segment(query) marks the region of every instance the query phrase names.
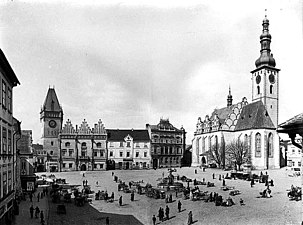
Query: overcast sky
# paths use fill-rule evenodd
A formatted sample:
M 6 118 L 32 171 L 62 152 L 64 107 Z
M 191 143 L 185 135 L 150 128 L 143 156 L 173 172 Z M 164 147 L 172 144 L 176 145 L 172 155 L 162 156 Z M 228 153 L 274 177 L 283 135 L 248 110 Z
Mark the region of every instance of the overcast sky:
M 22 122 L 22 129 L 32 129 L 34 142 L 38 142 L 41 136 L 41 124 L 39 118 L 40 108 L 45 99 L 48 88 L 54 86 L 61 105 L 64 111 L 64 122 L 69 118 L 75 126 L 85 118 L 92 127 L 100 117 L 106 128 L 134 128 L 145 129 L 145 124 L 158 124 L 160 117 L 168 118 L 173 125 L 179 128 L 183 125 L 187 132 L 187 143 L 191 142 L 198 117 L 204 117 L 215 109 L 225 107 L 227 103 L 228 87 L 231 86 L 234 103 L 239 102 L 245 96 L 251 101 L 251 71 L 255 69 L 255 61 L 260 55 L 260 36 L 266 8 L 270 24 L 269 28 L 272 39 L 271 49 L 276 61 L 276 67 L 281 69 L 280 76 L 280 109 L 279 124 L 293 116 L 303 112 L 302 95 L 303 76 L 302 65 L 303 59 L 302 22 L 303 18 L 302 13 L 303 6 L 301 0 L 277 1 L 154 1 L 78 1 L 74 0 L 58 1 L 37 0 L 33 1 L 5 0 L 0 2 L 0 45 L 17 76 L 21 84 L 14 89 L 14 116 Z

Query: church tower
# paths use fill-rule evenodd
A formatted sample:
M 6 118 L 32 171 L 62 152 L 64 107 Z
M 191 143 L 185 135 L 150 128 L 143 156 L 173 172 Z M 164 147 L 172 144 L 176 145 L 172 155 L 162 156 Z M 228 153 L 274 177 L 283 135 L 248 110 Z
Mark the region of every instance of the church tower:
M 59 157 L 59 141 L 58 139 L 59 133 L 62 129 L 63 113 L 62 107 L 60 105 L 54 88 L 49 88 L 43 105 L 41 109 L 40 116 L 40 121 L 42 124 L 42 138 L 41 136 L 42 141 L 43 149 L 47 151 L 48 158 L 47 161 L 58 161 Z
M 263 28 L 262 33 L 260 36 L 260 41 L 261 45 L 260 56 L 255 62 L 256 69 L 251 71 L 252 77 L 252 102 L 262 101 L 275 127 L 277 127 L 278 123 L 278 115 L 279 81 L 279 71 L 281 70 L 276 68 L 276 63 L 270 48 L 271 39 L 271 35 L 269 33 L 269 21 L 266 15 L 262 24 Z

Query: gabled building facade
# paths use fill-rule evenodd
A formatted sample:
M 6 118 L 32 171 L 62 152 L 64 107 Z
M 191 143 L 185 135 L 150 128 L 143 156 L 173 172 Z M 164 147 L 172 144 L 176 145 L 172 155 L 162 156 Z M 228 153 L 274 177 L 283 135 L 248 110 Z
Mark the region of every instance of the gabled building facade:
M 278 109 L 279 83 L 279 69 L 275 68 L 276 64 L 270 49 L 271 37 L 269 33 L 269 20 L 265 18 L 262 24 L 263 29 L 260 38 L 261 47 L 260 56 L 255 62 L 256 68 L 251 73 L 252 87 L 251 85 L 252 103 L 248 103 L 245 96 L 240 103 L 232 104 L 233 99 L 230 90 L 227 99 L 227 106 L 220 109 L 214 110 L 210 116 L 206 115 L 203 119 L 200 116 L 196 125 L 196 130 L 192 143 L 192 165 L 197 166 L 213 163 L 211 159 L 214 151 L 219 148 L 223 148 L 223 167 L 228 166 L 224 164 L 232 164 L 233 162 L 227 162 L 228 155 L 225 154 L 224 150 L 228 144 L 236 140 L 241 140 L 244 144 L 245 151 L 249 153 L 250 158 L 248 163 L 254 168 L 262 169 L 275 168 L 279 168 L 279 137 L 277 133 L 278 117 L 279 113 Z
M 14 181 L 16 181 L 16 146 L 12 143 L 16 142 L 12 139 L 16 137 L 15 136 L 13 112 L 13 88 L 20 84 L 17 77 L 14 72 L 4 54 L 0 48 L 0 85 L 1 89 L 0 94 L 0 100 L 1 104 L 0 109 L 0 173 L 0 224 L 4 224 L 8 223 L 12 221 L 14 203 L 16 191 L 16 186 Z
M 54 88 L 49 88 L 47 93 L 46 98 L 40 112 L 40 121 L 42 125 L 42 132 L 41 143 L 47 155 L 46 168 L 47 171 L 54 172 L 59 171 L 59 144 L 58 135 L 62 128 L 63 115 L 63 111 L 58 99 Z
M 107 142 L 108 152 L 108 169 L 148 169 L 151 167 L 150 144 L 150 138 L 147 130 L 137 130 L 133 129 L 129 130 L 107 129 L 108 138 Z
M 107 135 L 106 130 L 101 120 L 96 123 L 93 128 L 90 128 L 85 118 L 79 127 L 78 126 L 74 127 L 69 119 L 68 119 L 64 125 L 62 130 L 59 136 L 60 160 L 60 171 L 66 171 L 79 170 L 83 171 L 90 170 L 106 170 L 107 150 L 106 145 Z
M 179 129 L 173 126 L 169 121 L 169 119 L 160 119 L 160 122 L 156 125 L 145 124 L 151 138 L 151 146 L 152 168 L 178 167 L 182 166 L 181 165 L 181 161 L 185 148 L 185 139 L 186 133 L 183 127 Z

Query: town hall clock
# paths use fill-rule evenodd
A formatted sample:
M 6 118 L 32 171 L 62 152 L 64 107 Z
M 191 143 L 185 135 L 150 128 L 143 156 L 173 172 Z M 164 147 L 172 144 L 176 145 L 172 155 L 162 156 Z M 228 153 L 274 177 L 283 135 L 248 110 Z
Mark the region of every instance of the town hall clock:
M 52 120 L 49 121 L 49 125 L 51 128 L 55 128 L 57 124 L 56 121 Z

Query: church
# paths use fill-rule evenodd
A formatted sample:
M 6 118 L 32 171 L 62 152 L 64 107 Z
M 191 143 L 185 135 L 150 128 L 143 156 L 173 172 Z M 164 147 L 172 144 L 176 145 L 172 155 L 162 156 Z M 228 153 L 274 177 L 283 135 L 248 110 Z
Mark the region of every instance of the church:
M 261 49 L 259 58 L 255 62 L 256 68 L 251 71 L 251 88 L 252 102 L 249 104 L 246 97 L 234 104 L 230 89 L 227 98 L 227 103 L 226 107 L 216 109 L 209 115 L 207 115 L 203 118 L 199 117 L 196 125 L 196 129 L 192 143 L 192 166 L 214 165 L 223 168 L 240 168 L 246 165 L 252 169 L 268 169 L 279 168 L 279 137 L 277 131 L 279 110 L 279 73 L 280 69 L 276 68 L 276 63 L 271 52 L 270 46 L 271 42 L 271 36 L 269 32 L 269 21 L 265 15 L 262 25 L 263 29 L 260 38 Z M 238 164 L 239 153 L 242 162 Z

